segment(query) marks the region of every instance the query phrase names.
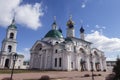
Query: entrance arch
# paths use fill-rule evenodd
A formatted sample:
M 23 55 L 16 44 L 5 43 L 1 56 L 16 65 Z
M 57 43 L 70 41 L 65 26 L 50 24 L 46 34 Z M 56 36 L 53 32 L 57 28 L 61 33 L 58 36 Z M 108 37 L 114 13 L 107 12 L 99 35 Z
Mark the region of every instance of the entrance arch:
M 82 48 L 80 48 L 81 59 L 80 60 L 81 71 L 87 71 L 86 64 L 86 53 L 84 49 Z
M 5 68 L 9 68 L 9 59 L 6 59 L 5 62 Z

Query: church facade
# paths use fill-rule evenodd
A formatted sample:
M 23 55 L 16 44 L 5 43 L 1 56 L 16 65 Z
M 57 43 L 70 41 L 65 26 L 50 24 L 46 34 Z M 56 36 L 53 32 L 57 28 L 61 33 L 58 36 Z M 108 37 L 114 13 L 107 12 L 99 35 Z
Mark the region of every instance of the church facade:
M 33 46 L 32 47 L 30 51 L 30 67 L 31 69 L 48 70 L 65 70 L 70 71 L 74 70 L 83 71 L 88 71 L 92 70 L 97 71 L 102 71 L 107 69 L 106 66 L 106 57 L 104 56 L 104 52 L 101 51 L 96 48 L 91 48 L 92 43 L 85 40 L 84 37 L 84 30 L 82 26 L 80 29 L 80 38 L 76 38 L 75 36 L 75 32 L 74 23 L 71 18 L 70 18 L 67 23 L 67 34 L 65 39 L 62 34 L 62 30 L 61 29 L 57 29 L 57 25 L 55 20 L 52 25 L 52 29 L 49 31 L 48 32 L 41 40 L 37 40 Z M 91 66 L 92 65 L 94 66 Z
M 15 24 L 15 22 L 14 18 L 10 26 L 9 25 L 6 32 L 6 36 L 2 42 L 2 45 L 0 53 L 0 69 L 11 69 L 13 66 L 13 55 L 18 52 L 16 52 L 17 44 L 18 43 L 16 39 L 17 33 L 17 28 Z M 21 69 L 23 66 L 24 56 L 20 54 L 18 54 L 18 59 L 16 61 L 15 65 L 15 69 Z

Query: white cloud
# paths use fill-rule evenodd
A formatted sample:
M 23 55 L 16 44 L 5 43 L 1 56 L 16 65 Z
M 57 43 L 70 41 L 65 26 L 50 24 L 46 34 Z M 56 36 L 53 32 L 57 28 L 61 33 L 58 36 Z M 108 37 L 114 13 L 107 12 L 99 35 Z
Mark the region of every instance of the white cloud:
M 84 8 L 86 7 L 86 4 L 84 3 L 82 3 L 81 7 Z
M 88 1 L 89 0 L 82 0 L 81 7 L 81 8 L 85 8 Z
M 24 60 L 30 60 L 30 51 L 29 53 L 30 48 L 25 48 L 21 51 L 18 51 L 18 54 L 20 54 L 24 55 Z
M 24 51 L 29 51 L 31 49 L 29 48 L 24 48 Z
M 86 40 L 92 42 L 93 44 L 92 43 L 93 47 L 95 47 L 105 52 L 109 57 L 110 59 L 111 57 L 112 56 L 109 55 L 114 54 L 114 56 L 117 56 L 119 54 L 120 50 L 120 39 L 118 38 L 110 38 L 105 36 L 101 34 L 99 33 L 101 32 L 95 31 L 93 33 L 89 34 L 86 35 Z M 113 58 L 114 57 L 112 57 L 112 58 Z
M 0 0 L 0 26 L 6 27 L 11 23 L 13 16 L 14 12 L 16 15 L 16 22 L 19 24 L 24 25 L 29 28 L 36 30 L 38 28 L 42 26 L 41 22 L 40 21 L 40 17 L 43 16 L 44 13 L 42 11 L 41 3 L 35 3 L 34 5 L 28 4 L 20 5 L 22 2 L 22 0 Z
M 96 28 L 100 28 L 100 26 L 99 25 L 95 25 Z

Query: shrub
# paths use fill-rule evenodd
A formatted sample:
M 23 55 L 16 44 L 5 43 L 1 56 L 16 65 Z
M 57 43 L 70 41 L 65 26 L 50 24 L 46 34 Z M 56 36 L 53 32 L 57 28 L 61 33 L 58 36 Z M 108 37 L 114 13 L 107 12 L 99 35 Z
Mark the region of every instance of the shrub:
M 38 80 L 50 80 L 50 77 L 48 75 L 45 75 L 41 76 L 42 77 Z
M 85 74 L 84 77 L 90 77 L 90 75 L 89 74 Z
M 98 76 L 103 76 L 100 74 L 98 74 Z
M 106 69 L 102 70 L 105 72 L 106 72 Z

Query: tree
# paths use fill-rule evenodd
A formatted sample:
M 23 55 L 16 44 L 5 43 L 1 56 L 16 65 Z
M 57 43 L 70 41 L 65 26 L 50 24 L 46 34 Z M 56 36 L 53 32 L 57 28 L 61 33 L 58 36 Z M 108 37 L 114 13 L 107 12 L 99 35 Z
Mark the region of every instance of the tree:
M 120 59 L 118 57 L 116 63 L 116 64 L 113 69 L 113 71 L 115 74 L 115 76 L 113 80 L 120 80 Z

